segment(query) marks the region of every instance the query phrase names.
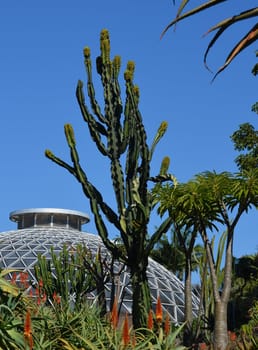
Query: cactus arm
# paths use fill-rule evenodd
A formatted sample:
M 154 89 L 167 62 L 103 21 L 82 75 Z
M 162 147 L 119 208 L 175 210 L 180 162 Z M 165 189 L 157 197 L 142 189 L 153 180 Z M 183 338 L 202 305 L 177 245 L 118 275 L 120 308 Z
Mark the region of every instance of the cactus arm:
M 58 165 L 64 168 L 69 171 L 72 175 L 76 177 L 76 173 L 73 167 L 72 167 L 68 164 L 59 158 L 54 155 L 51 151 L 47 149 L 45 152 L 45 156 L 52 161 Z
M 89 182 L 85 173 L 80 165 L 78 153 L 76 149 L 76 145 L 73 131 L 71 125 L 67 124 L 65 127 L 65 131 L 67 142 L 70 148 L 71 156 L 77 180 L 81 183 L 83 190 L 85 194 L 90 200 L 91 209 L 94 214 L 94 217 L 97 230 L 104 242 L 108 249 L 113 253 L 115 257 L 125 260 L 125 257 L 116 245 L 111 242 L 108 238 L 108 232 L 105 224 L 100 213 L 100 208 L 109 221 L 121 232 L 120 220 L 119 222 L 118 217 L 116 214 L 103 200 L 102 196 L 98 190 Z
M 107 150 L 111 163 L 111 179 L 115 194 L 119 216 L 123 213 L 125 207 L 124 188 L 124 181 L 122 167 L 119 159 L 121 154 L 121 126 L 120 122 L 122 111 L 122 103 L 121 101 L 119 84 L 117 79 L 120 67 L 120 60 L 117 55 L 112 63 L 110 59 L 110 45 L 109 34 L 107 30 L 103 30 L 101 33 L 100 43 L 101 51 L 101 55 L 98 61 L 98 67 L 104 91 L 105 109 L 105 117 L 107 121 Z
M 100 133 L 104 135 L 106 134 L 106 131 L 102 125 L 95 120 L 88 110 L 85 104 L 85 100 L 83 92 L 83 84 L 80 80 L 77 85 L 76 94 L 77 99 L 83 118 L 88 125 L 89 131 L 92 138 L 100 152 L 105 156 L 107 156 L 107 150 L 104 144 L 102 143 Z
M 156 146 L 160 140 L 164 135 L 167 130 L 168 124 L 167 122 L 163 121 L 160 125 L 152 143 L 150 150 L 149 159 L 151 161 L 154 151 Z
M 90 49 L 86 46 L 83 51 L 84 55 L 84 62 L 86 70 L 87 78 L 87 84 L 88 96 L 90 100 L 91 107 L 94 113 L 98 118 L 100 122 L 107 124 L 107 122 L 106 118 L 102 115 L 100 107 L 95 97 L 95 91 L 94 86 L 92 80 L 92 66 L 90 54 Z
M 77 180 L 81 183 L 84 192 L 86 196 L 90 199 L 94 199 L 108 219 L 111 223 L 115 225 L 120 231 L 120 226 L 117 214 L 104 202 L 101 194 L 89 181 L 85 173 L 80 165 L 79 156 L 76 147 L 74 135 L 72 127 L 70 124 L 65 124 L 65 133 L 68 145 L 70 149 L 70 153 L 74 168 Z
M 131 72 L 131 68 L 128 64 L 125 74 L 126 87 L 126 91 L 130 99 L 130 104 L 135 120 L 135 132 L 137 135 L 137 144 L 139 152 L 141 159 L 141 163 L 138 169 L 139 174 L 140 172 L 139 181 L 139 192 L 142 200 L 142 204 L 148 208 L 147 184 L 147 181 L 149 177 L 150 166 L 149 165 L 149 151 L 146 140 L 147 139 L 145 130 L 142 122 L 142 118 L 140 113 L 138 109 L 138 89 L 133 86 L 132 80 L 133 76 L 133 72 Z
M 131 123 L 130 112 L 131 114 L 130 107 L 130 100 L 127 94 L 126 93 L 126 97 L 124 111 L 124 116 L 123 127 L 121 133 L 121 154 L 123 154 L 126 150 L 128 146 L 128 141 L 132 133 Z
M 90 201 L 91 209 L 94 214 L 94 218 L 96 227 L 99 234 L 104 244 L 111 252 L 114 257 L 115 258 L 123 261 L 124 263 L 127 259 L 126 256 L 121 249 L 114 244 L 113 242 L 108 239 L 108 232 L 105 224 L 99 211 L 99 207 L 97 202 L 95 198 L 90 198 Z

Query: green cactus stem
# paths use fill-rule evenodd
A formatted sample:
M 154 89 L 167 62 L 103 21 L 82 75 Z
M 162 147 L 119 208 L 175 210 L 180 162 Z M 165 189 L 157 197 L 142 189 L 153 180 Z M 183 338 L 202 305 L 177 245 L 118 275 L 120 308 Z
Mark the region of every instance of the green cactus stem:
M 149 188 L 149 181 L 155 182 L 155 187 L 159 182 L 176 180 L 171 174 L 167 174 L 169 163 L 168 159 L 163 163 L 161 175 L 154 177 L 150 177 L 150 164 L 156 146 L 167 130 L 167 122 L 162 122 L 150 147 L 147 142 L 147 135 L 139 108 L 140 90 L 134 83 L 135 64 L 132 60 L 128 62 L 124 75 L 125 88 L 123 94 L 120 89 L 119 76 L 121 65 L 121 57 L 116 55 L 112 61 L 110 57 L 110 38 L 107 30 L 102 30 L 100 37 L 100 54 L 96 61 L 96 68 L 102 82 L 104 102 L 103 108 L 97 101 L 92 76 L 92 65 L 90 49 L 86 47 L 83 52 L 87 79 L 87 102 L 84 94 L 82 81 L 78 82 L 76 93 L 77 99 L 83 119 L 88 127 L 89 133 L 99 152 L 110 160 L 110 174 L 117 206 L 116 210 L 112 209 L 104 200 L 99 190 L 91 183 L 81 165 L 77 149 L 73 130 L 70 124 L 65 125 L 65 133 L 70 152 L 72 164 L 68 164 L 48 150 L 44 154 L 51 160 L 71 173 L 81 185 L 85 196 L 89 199 L 97 230 L 107 248 L 112 253 L 113 259 L 118 259 L 130 268 L 133 294 L 133 323 L 135 328 L 146 326 L 147 315 L 151 306 L 149 289 L 146 271 L 150 252 L 154 245 L 169 228 L 171 223 L 169 217 L 160 225 L 150 238 L 148 228 L 151 212 L 154 206 L 153 197 Z M 121 244 L 117 245 L 110 237 L 106 224 L 106 220 L 113 224 L 121 237 Z

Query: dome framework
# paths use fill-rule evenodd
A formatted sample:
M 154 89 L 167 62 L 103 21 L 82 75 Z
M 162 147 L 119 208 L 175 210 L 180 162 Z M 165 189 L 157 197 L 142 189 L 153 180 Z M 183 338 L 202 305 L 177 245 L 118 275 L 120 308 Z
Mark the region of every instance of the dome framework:
M 44 208 L 42 209 L 29 209 L 12 212 L 9 219 L 18 223 L 18 230 L 9 231 L 0 233 L 0 268 L 5 269 L 16 269 L 21 271 L 28 272 L 30 281 L 37 283 L 35 276 L 34 267 L 38 260 L 38 254 L 46 257 L 46 259 L 51 259 L 51 247 L 56 255 L 62 252 L 64 245 L 69 250 L 74 251 L 79 244 L 84 246 L 91 251 L 94 257 L 100 247 L 102 256 L 110 256 L 100 237 L 96 235 L 81 231 L 81 226 L 90 220 L 86 214 L 76 211 L 61 209 Z M 184 322 L 184 285 L 174 274 L 149 257 L 147 272 L 147 276 L 151 294 L 151 302 L 154 310 L 159 294 L 164 311 L 167 311 L 173 323 L 178 324 Z M 113 267 L 117 274 L 116 280 L 112 282 L 108 281 L 105 285 L 105 293 L 108 307 L 111 296 L 112 283 L 115 283 L 118 301 L 121 313 L 128 312 L 130 315 L 132 311 L 132 291 L 130 281 L 130 269 L 116 260 Z M 196 316 L 199 308 L 199 300 L 198 296 L 192 293 L 193 315 Z M 93 290 L 88 297 L 94 301 L 96 298 L 96 294 Z

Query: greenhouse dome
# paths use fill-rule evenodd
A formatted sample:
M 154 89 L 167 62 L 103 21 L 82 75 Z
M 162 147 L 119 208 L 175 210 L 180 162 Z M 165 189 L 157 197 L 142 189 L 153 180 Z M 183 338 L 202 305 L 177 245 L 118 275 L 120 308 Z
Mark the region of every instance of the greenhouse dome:
M 17 223 L 17 230 L 0 233 L 0 269 L 18 269 L 25 272 L 28 272 L 30 280 L 36 283 L 36 279 L 34 275 L 34 266 L 37 262 L 39 253 L 49 259 L 51 258 L 50 251 L 52 247 L 56 254 L 60 253 L 65 245 L 72 250 L 79 244 L 85 245 L 94 255 L 101 246 L 101 254 L 109 254 L 102 242 L 100 236 L 82 231 L 82 226 L 90 220 L 87 214 L 78 211 L 65 209 L 47 208 L 18 210 L 10 213 L 10 219 Z M 179 324 L 183 322 L 184 318 L 184 285 L 174 274 L 149 257 L 147 275 L 150 288 L 153 308 L 155 307 L 159 294 L 161 301 L 163 307 L 168 313 L 175 324 Z M 120 263 L 115 261 L 116 270 L 121 272 L 116 282 L 119 286 L 118 302 L 121 308 L 121 312 L 126 312 L 131 313 L 132 295 L 128 268 Z M 192 294 L 193 313 L 195 317 L 198 311 L 199 299 L 194 292 Z M 111 290 L 111 282 L 107 282 L 105 286 L 106 297 L 107 301 L 110 300 Z M 93 291 L 89 297 L 94 300 L 96 296 Z

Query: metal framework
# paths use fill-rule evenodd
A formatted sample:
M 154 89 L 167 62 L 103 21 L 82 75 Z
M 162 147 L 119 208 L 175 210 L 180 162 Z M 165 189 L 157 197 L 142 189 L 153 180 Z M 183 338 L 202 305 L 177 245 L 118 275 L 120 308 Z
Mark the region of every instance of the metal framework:
M 54 252 L 57 254 L 62 251 L 64 245 L 73 250 L 79 244 L 85 245 L 95 255 L 100 246 L 102 254 L 109 254 L 103 244 L 99 236 L 81 231 L 81 225 L 89 221 L 88 216 L 80 212 L 60 209 L 43 208 L 45 209 L 30 209 L 17 211 L 10 213 L 10 219 L 17 222 L 18 226 L 18 230 L 9 231 L 0 233 L 0 268 L 4 269 L 9 268 L 17 269 L 29 272 L 29 279 L 36 282 L 34 274 L 34 266 L 37 262 L 38 253 L 47 257 L 45 258 L 50 258 L 50 248 L 54 246 Z M 184 285 L 174 274 L 152 259 L 150 257 L 147 271 L 152 300 L 153 309 L 157 301 L 157 296 L 160 295 L 163 308 L 169 313 L 172 321 L 176 324 L 182 323 L 184 319 Z M 116 283 L 119 285 L 119 301 L 121 308 L 121 312 L 126 312 L 131 313 L 131 306 L 132 294 L 130 282 L 130 272 L 126 266 L 122 266 L 120 262 L 115 262 L 115 269 L 122 272 L 118 274 L 118 279 Z M 199 298 L 194 292 L 192 295 L 194 317 L 197 315 L 199 304 Z M 111 286 L 111 282 L 106 284 L 106 296 L 108 302 L 110 298 Z M 88 297 L 94 300 L 95 296 L 94 292 Z

